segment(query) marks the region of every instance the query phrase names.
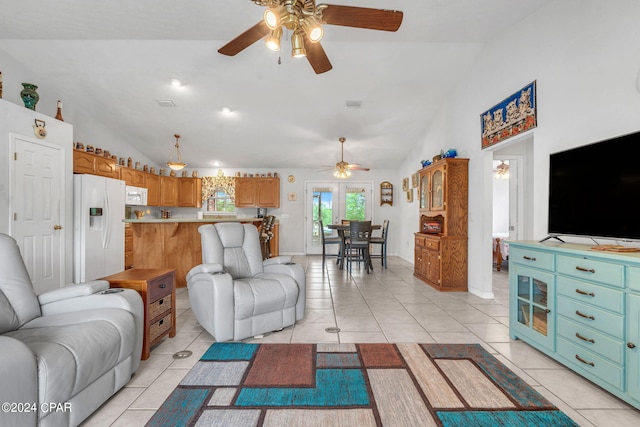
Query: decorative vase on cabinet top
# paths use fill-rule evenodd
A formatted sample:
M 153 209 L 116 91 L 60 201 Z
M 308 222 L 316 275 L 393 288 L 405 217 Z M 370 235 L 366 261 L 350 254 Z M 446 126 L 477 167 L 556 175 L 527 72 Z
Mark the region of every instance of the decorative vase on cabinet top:
M 22 99 L 24 103 L 25 107 L 31 109 L 35 111 L 35 107 L 39 99 L 39 95 L 36 91 L 38 86 L 28 83 L 22 83 L 24 89 L 20 93 Z

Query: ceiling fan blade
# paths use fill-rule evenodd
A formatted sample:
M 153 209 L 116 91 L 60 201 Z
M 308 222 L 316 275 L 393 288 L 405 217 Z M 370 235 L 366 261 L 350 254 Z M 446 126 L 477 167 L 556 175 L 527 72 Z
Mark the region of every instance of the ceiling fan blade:
M 219 53 L 230 56 L 233 56 L 240 52 L 265 36 L 269 33 L 269 29 L 263 20 L 241 34 L 237 37 L 229 42 L 218 50 Z
M 359 166 L 353 165 L 349 165 L 348 168 L 349 170 L 353 170 L 368 171 L 371 169 Z
M 321 74 L 328 71 L 332 69 L 332 65 L 329 60 L 323 48 L 319 42 L 313 43 L 305 36 L 304 41 L 307 59 L 314 70 L 316 74 Z
M 402 22 L 403 16 L 403 12 L 399 11 L 368 8 L 347 6 L 333 5 L 329 4 L 322 12 L 323 21 L 327 24 L 386 31 L 390 31 L 394 32 L 398 30 Z

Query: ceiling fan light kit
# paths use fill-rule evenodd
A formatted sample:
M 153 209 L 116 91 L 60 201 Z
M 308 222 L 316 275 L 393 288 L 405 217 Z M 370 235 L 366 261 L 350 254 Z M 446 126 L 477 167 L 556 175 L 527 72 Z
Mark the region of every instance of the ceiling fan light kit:
M 306 57 L 315 72 L 319 74 L 332 70 L 332 66 L 324 50 L 319 42 L 323 38 L 324 32 L 323 25 L 328 24 L 367 29 L 390 31 L 397 31 L 401 24 L 403 17 L 403 12 L 397 11 L 358 7 L 323 4 L 316 5 L 315 0 L 251 0 L 256 4 L 267 8 L 264 13 L 261 21 L 219 49 L 219 53 L 230 56 L 234 56 L 263 37 L 266 45 L 270 50 L 277 51 L 281 50 L 281 43 L 283 27 L 292 32 L 291 40 L 292 48 L 292 57 Z

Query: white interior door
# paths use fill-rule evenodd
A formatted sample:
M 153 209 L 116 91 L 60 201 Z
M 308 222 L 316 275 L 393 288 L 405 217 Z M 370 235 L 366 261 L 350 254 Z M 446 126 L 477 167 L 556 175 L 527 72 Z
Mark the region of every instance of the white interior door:
M 322 249 L 319 222 L 319 218 L 323 219 L 324 225 L 330 223 L 339 223 L 342 219 L 365 220 L 371 220 L 373 211 L 373 182 L 351 182 L 323 181 L 321 182 L 306 182 L 306 189 L 306 254 L 322 254 Z M 335 231 L 331 231 L 325 228 L 325 236 L 337 235 Z
M 11 133 L 11 142 L 14 153 L 12 189 L 12 236 L 16 239 L 35 290 L 37 294 L 63 286 L 65 281 L 64 274 L 64 250 L 66 231 L 62 228 L 64 199 L 62 176 L 63 172 L 63 147 L 48 145 L 44 142 Z

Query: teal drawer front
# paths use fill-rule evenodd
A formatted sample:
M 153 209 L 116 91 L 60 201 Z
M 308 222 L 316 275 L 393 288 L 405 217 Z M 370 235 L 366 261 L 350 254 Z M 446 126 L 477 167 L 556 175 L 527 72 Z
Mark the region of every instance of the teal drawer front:
M 557 323 L 557 330 L 558 334 L 574 344 L 591 351 L 596 354 L 607 358 L 611 361 L 621 365 L 624 360 L 624 346 L 622 341 L 611 338 L 592 329 L 570 320 L 562 316 L 558 316 Z
M 590 280 L 622 288 L 624 288 L 624 267 L 623 265 L 589 259 L 582 257 L 575 257 L 563 255 L 558 255 L 557 260 L 557 272 L 563 274 L 582 279 Z
M 557 296 L 557 314 L 564 316 L 572 320 L 588 327 L 593 328 L 617 338 L 623 339 L 623 333 L 624 317 L 613 313 L 602 310 L 588 304 L 584 304 L 561 295 Z
M 557 276 L 556 287 L 558 294 L 567 296 L 582 302 L 622 314 L 624 310 L 624 296 L 623 292 L 586 282 L 580 281 L 562 276 Z
M 628 279 L 628 283 L 627 285 L 631 290 L 640 291 L 640 267 L 628 267 L 628 271 L 627 273 Z
M 608 361 L 592 352 L 570 342 L 562 337 L 558 337 L 557 348 L 557 352 L 568 361 L 567 365 L 571 368 L 575 368 L 579 371 L 585 371 L 610 384 L 617 389 L 622 390 L 624 382 L 624 371 L 622 367 Z
M 554 263 L 555 254 L 533 250 L 526 248 L 516 247 L 510 246 L 509 261 L 524 265 L 546 270 L 553 271 L 555 266 Z

